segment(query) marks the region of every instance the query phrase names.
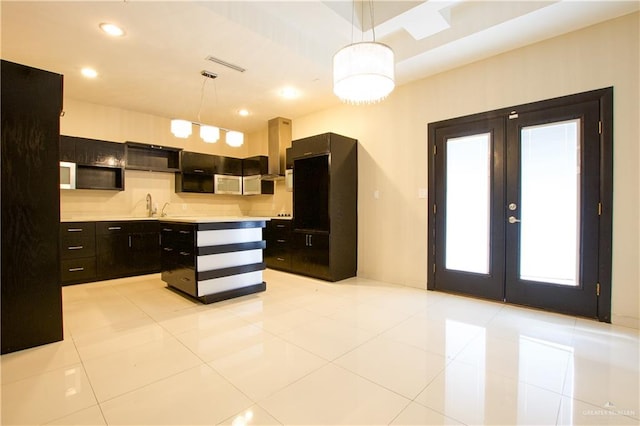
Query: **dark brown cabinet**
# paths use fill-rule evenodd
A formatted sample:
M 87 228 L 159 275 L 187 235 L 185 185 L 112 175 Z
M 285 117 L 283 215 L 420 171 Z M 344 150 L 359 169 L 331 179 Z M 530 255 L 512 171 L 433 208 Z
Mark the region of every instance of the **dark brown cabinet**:
M 254 156 L 242 159 L 242 172 L 243 178 L 247 178 L 254 177 L 261 180 L 257 181 L 257 180 L 251 185 L 251 179 L 243 179 L 243 194 L 247 195 L 266 194 L 274 194 L 274 182 L 260 179 L 259 177 L 260 176 L 268 174 L 268 156 Z M 244 187 L 250 184 L 252 187 L 247 191 Z
M 83 283 L 115 278 L 160 272 L 160 231 L 158 222 L 151 220 L 136 220 L 130 221 L 70 222 L 60 223 L 60 249 L 61 281 L 63 285 Z
M 161 261 L 162 278 L 164 281 L 188 294 L 197 295 L 197 281 L 195 275 L 195 266 L 196 250 L 194 237 L 196 229 L 195 225 L 170 223 L 161 223 L 162 246 Z
M 222 156 L 216 156 L 216 174 L 238 176 L 243 176 L 242 165 L 242 159 L 238 158 Z
M 212 175 L 216 174 L 217 163 L 216 160 L 216 156 L 207 154 L 184 151 L 181 154 L 181 169 L 182 173 L 198 174 L 207 175 Z
M 106 279 L 160 272 L 160 243 L 159 224 L 155 221 L 116 221 L 112 222 L 96 222 L 96 231 L 97 275 L 99 279 Z
M 62 299 L 60 280 L 59 239 L 59 133 L 63 94 L 63 76 L 58 74 L 2 60 L 0 77 L 1 153 L 1 252 L 1 350 L 2 354 L 63 340 Z
M 270 268 L 286 271 L 291 271 L 291 219 L 272 219 L 266 223 L 266 226 L 263 231 L 266 244 L 264 255 L 266 265 Z
M 61 281 L 63 285 L 92 281 L 96 280 L 96 256 L 95 233 L 95 222 L 67 222 L 60 225 L 60 231 Z
M 172 173 L 180 171 L 180 153 L 181 149 L 156 145 L 128 141 L 125 143 L 126 149 L 126 168 L 136 170 L 163 172 L 167 172 Z
M 84 138 L 72 138 L 76 140 L 75 147 L 75 153 L 76 163 L 80 165 L 96 166 L 113 167 L 117 167 L 121 168 L 125 166 L 125 149 L 124 145 L 120 143 Z M 66 136 L 60 136 L 63 140 L 72 137 Z
M 327 280 L 334 281 L 334 273 L 331 269 L 329 240 L 330 236 L 328 232 L 306 232 L 294 231 L 292 234 L 292 246 L 291 267 L 292 271 L 297 273 Z
M 175 180 L 175 192 L 209 193 L 214 194 L 214 175 L 218 167 L 217 156 L 185 151 L 181 151 L 181 173 L 176 173 Z
M 123 144 L 119 143 L 85 138 L 61 135 L 59 155 L 60 161 L 66 161 L 76 163 L 76 189 L 124 190 L 124 184 L 125 148 Z
M 323 134 L 293 141 L 289 154 L 293 163 L 293 193 L 292 270 L 299 273 L 331 281 L 336 281 L 355 276 L 357 271 L 357 140 L 332 133 Z

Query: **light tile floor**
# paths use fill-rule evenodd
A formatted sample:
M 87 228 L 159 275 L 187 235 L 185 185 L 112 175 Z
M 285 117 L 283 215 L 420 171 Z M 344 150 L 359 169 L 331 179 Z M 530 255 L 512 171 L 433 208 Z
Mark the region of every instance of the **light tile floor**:
M 1 356 L 1 424 L 147 424 L 257 425 L 262 424 L 317 425 L 350 424 L 372 425 L 401 424 L 594 424 L 639 425 L 639 331 L 578 318 L 441 293 L 419 290 L 358 278 L 334 284 L 270 270 L 265 271 L 266 292 L 208 305 L 198 304 L 166 288 L 158 275 L 63 287 L 65 341 Z

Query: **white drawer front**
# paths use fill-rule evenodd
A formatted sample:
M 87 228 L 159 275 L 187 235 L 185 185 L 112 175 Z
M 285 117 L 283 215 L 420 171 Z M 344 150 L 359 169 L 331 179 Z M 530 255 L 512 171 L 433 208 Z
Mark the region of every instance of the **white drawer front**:
M 229 290 L 232 290 L 262 283 L 263 280 L 262 275 L 262 271 L 256 271 L 247 273 L 212 279 L 198 282 L 198 296 L 210 295 Z
M 199 256 L 197 259 L 197 267 L 200 272 L 244 265 L 259 263 L 263 261 L 262 249 L 251 250 L 218 254 Z
M 200 247 L 249 242 L 258 241 L 262 241 L 262 228 L 245 228 L 243 229 L 226 229 L 220 230 L 198 231 L 197 234 L 197 246 Z

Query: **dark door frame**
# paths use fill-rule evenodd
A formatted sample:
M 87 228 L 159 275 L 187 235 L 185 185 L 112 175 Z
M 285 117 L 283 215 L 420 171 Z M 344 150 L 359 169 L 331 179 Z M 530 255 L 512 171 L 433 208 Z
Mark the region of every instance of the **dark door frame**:
M 480 121 L 500 118 L 504 120 L 505 130 L 507 121 L 511 112 L 525 113 L 590 101 L 599 101 L 601 126 L 600 137 L 600 201 L 601 209 L 598 233 L 598 287 L 597 318 L 604 322 L 611 322 L 612 262 L 613 176 L 613 87 L 606 88 L 505 108 L 441 121 L 428 124 L 428 186 L 429 190 L 428 201 L 428 217 L 427 290 L 438 290 L 435 280 L 436 240 L 436 205 L 435 201 L 436 187 L 436 131 L 452 127 Z

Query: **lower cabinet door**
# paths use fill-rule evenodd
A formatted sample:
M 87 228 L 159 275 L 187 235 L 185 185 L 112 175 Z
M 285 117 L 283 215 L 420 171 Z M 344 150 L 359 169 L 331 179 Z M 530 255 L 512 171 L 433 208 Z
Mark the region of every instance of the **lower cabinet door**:
M 322 279 L 331 280 L 331 275 L 329 257 L 329 235 L 324 233 L 304 233 L 293 231 L 292 236 L 293 250 L 291 258 L 292 271 L 302 274 L 311 276 Z
M 130 254 L 128 263 L 131 272 L 143 274 L 159 272 L 161 268 L 161 260 L 159 235 L 156 231 L 155 233 L 140 233 L 131 235 L 131 243 Z
M 76 283 L 90 281 L 94 280 L 96 276 L 96 257 L 89 257 L 87 258 L 83 258 L 63 259 L 61 262 L 61 280 L 63 285 L 66 284 Z
M 121 234 L 103 235 L 97 236 L 96 241 L 97 272 L 98 278 L 106 279 L 113 277 L 119 277 L 127 275 L 130 271 L 130 262 L 129 235 L 122 233 Z

